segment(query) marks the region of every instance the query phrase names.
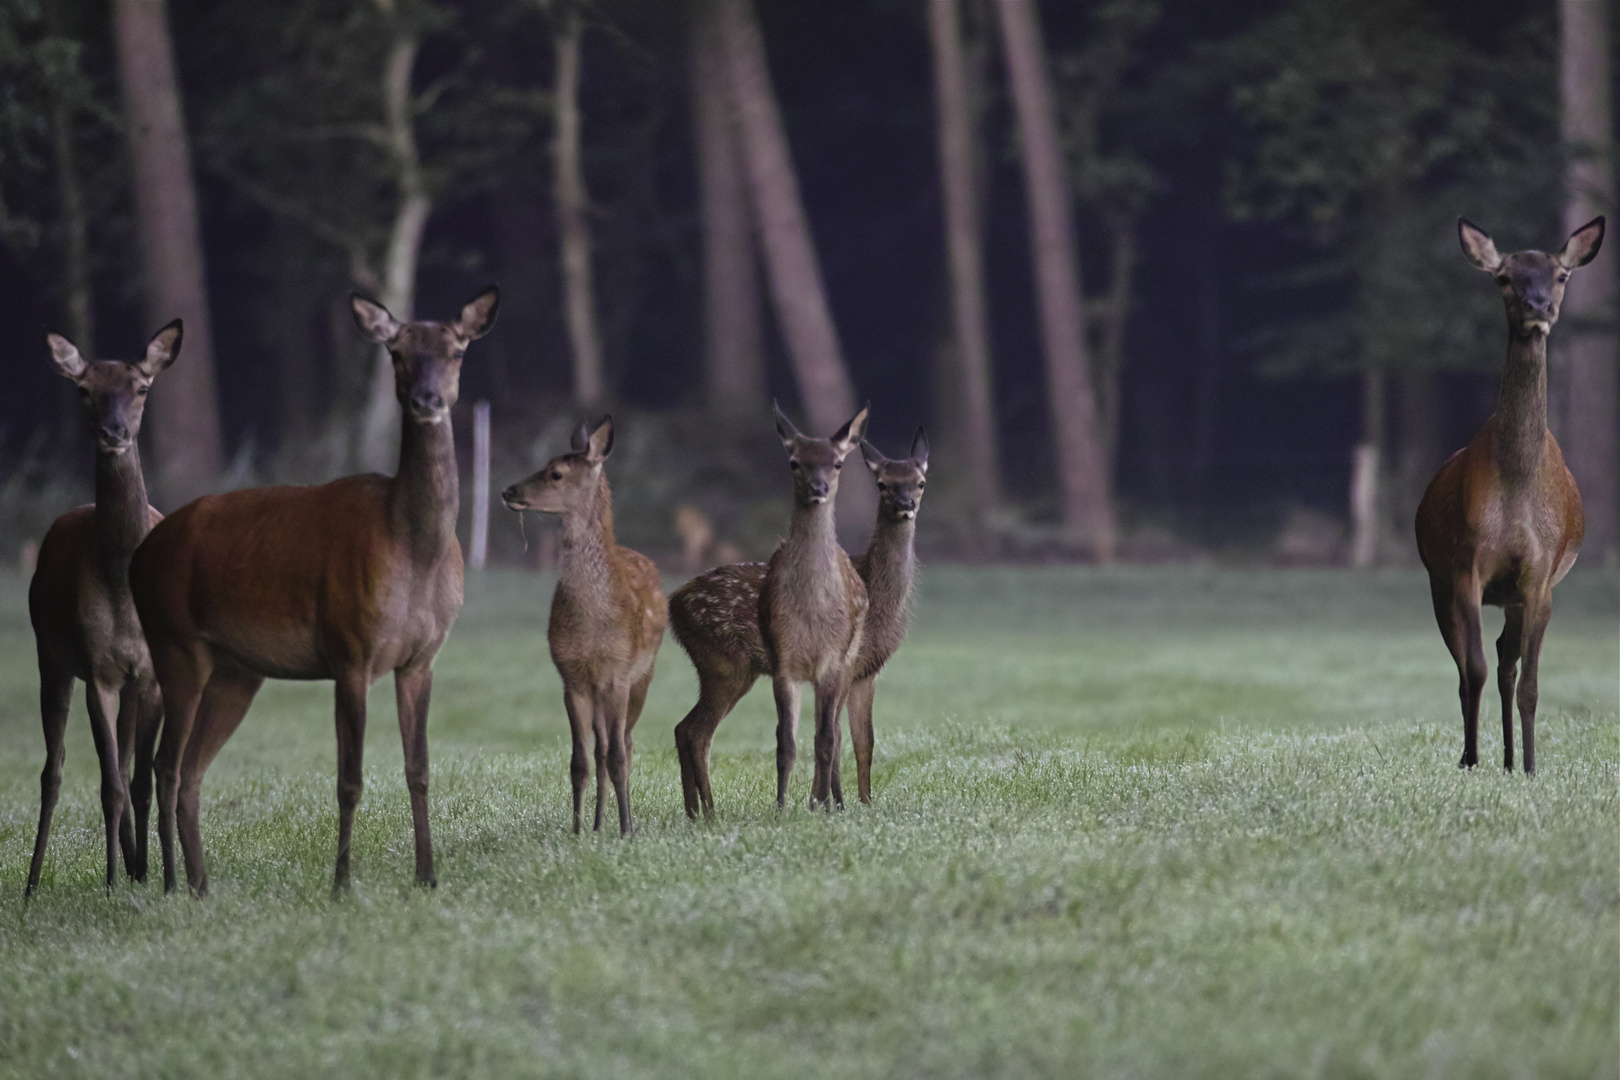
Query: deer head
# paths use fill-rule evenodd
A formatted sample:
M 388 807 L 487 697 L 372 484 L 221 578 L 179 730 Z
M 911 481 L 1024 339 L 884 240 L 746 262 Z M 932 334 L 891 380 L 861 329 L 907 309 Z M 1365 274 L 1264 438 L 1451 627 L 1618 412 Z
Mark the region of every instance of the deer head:
M 1501 289 L 1511 330 L 1516 336 L 1529 338 L 1537 334 L 1546 335 L 1557 320 L 1567 281 L 1572 270 L 1590 262 L 1598 254 L 1605 232 L 1605 218 L 1600 216 L 1572 233 L 1559 253 L 1553 256 L 1533 249 L 1501 256 L 1488 234 L 1463 218 L 1458 219 L 1459 240 L 1466 255 L 1477 267 L 1493 276 Z
M 812 506 L 830 502 L 836 497 L 839 473 L 845 459 L 863 437 L 869 413 L 869 406 L 864 407 L 828 439 L 816 439 L 802 435 L 773 402 L 776 429 L 788 454 L 790 468 L 793 472 L 796 503 L 803 506 Z
M 860 444 L 863 460 L 876 479 L 880 497 L 880 515 L 893 520 L 914 520 L 925 490 L 928 461 L 928 445 L 924 429 L 919 427 L 914 437 L 909 457 L 904 459 L 888 459 L 871 443 L 863 438 Z
M 393 361 L 397 397 L 411 421 L 435 425 L 446 420 L 458 397 L 460 366 L 469 342 L 486 334 L 494 324 L 499 300 L 499 288 L 490 286 L 466 304 L 455 322 L 417 321 L 400 324 L 385 308 L 354 293 L 350 298 L 357 325 L 371 340 L 386 347 Z
M 501 497 L 508 508 L 519 511 L 530 510 L 560 514 L 583 511 L 591 505 L 601 481 L 603 464 L 613 448 L 614 428 L 611 416 L 606 416 L 592 429 L 582 422 L 573 434 L 570 452 L 553 458 L 543 468 L 526 479 L 505 489 Z
M 95 436 L 98 452 L 105 454 L 122 454 L 136 444 L 150 387 L 157 374 L 174 362 L 179 352 L 183 334 L 182 320 L 175 319 L 155 334 L 140 360 L 87 362 L 72 341 L 55 333 L 46 334 L 53 365 L 58 372 L 75 383 Z

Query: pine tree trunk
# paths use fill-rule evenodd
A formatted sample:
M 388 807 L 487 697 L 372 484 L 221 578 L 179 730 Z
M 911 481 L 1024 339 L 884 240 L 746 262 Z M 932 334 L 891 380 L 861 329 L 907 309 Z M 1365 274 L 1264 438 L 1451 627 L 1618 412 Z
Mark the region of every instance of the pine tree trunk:
M 554 113 L 554 200 L 558 223 L 565 318 L 572 353 L 575 400 L 584 407 L 595 407 L 605 396 L 600 339 L 596 322 L 588 216 L 589 206 L 582 165 L 579 99 L 582 22 L 577 9 L 570 5 L 561 10 L 554 39 L 555 58 Z
M 1137 248 L 1133 222 L 1122 218 L 1110 223 L 1111 273 L 1108 293 L 1097 302 L 1095 309 L 1095 338 L 1097 343 L 1094 386 L 1096 394 L 1098 439 L 1102 446 L 1106 475 L 1113 476 L 1116 466 L 1121 418 L 1121 385 L 1125 354 L 1125 339 L 1130 310 L 1137 256 Z
M 61 258 L 61 287 L 66 331 L 86 356 L 98 356 L 94 334 L 93 309 L 93 291 L 88 259 L 88 226 L 79 174 L 74 133 L 76 114 L 75 103 L 58 94 L 52 101 L 50 121 L 53 146 L 53 165 L 63 232 Z M 59 393 L 61 404 L 61 429 L 66 440 L 82 439 L 83 411 L 76 397 L 64 387 Z M 49 0 L 44 7 L 48 32 L 53 36 L 62 36 L 62 0 Z
M 1400 531 L 1403 549 L 1415 552 L 1410 543 L 1417 508 L 1428 483 L 1446 456 L 1442 447 L 1434 373 L 1428 371 L 1416 370 L 1395 375 L 1393 380 L 1399 447 L 1393 475 L 1394 488 L 1391 526 Z
M 200 494 L 221 472 L 222 455 L 205 274 L 191 164 L 164 0 L 114 0 L 115 30 L 124 103 L 130 130 L 138 221 L 149 322 L 155 326 L 179 315 L 185 322 L 184 356 L 165 377 L 160 393 L 154 394 L 145 426 L 151 433 L 156 470 L 153 486 L 172 504 Z
M 1557 433 L 1568 465 L 1580 489 L 1586 518 L 1585 552 L 1592 561 L 1611 565 L 1620 554 L 1620 387 L 1615 321 L 1617 240 L 1605 242 L 1596 260 L 1571 276 L 1554 340 L 1558 360 L 1553 370 L 1561 429 Z M 1566 175 L 1565 233 L 1571 232 L 1599 214 L 1609 214 L 1612 229 L 1615 213 L 1608 12 L 1607 0 L 1561 0 L 1561 79 L 1564 140 L 1569 159 Z
M 705 402 L 710 409 L 723 414 L 754 417 L 763 416 L 767 389 L 761 343 L 761 320 L 758 275 L 738 138 L 731 107 L 714 0 L 695 0 L 692 6 L 691 49 L 693 110 L 699 168 L 705 289 L 704 354 Z
M 400 322 L 414 319 L 414 290 L 422 239 L 432 206 L 420 168 L 420 160 L 414 136 L 411 78 L 419 45 L 417 37 L 401 33 L 389 51 L 382 78 L 386 128 L 397 171 L 396 188 L 398 201 L 385 257 L 380 293 L 376 299 Z M 401 408 L 396 400 L 392 362 L 385 348 L 377 347 L 371 382 L 361 427 L 358 457 L 363 469 L 388 474 L 396 466 Z
M 1006 65 L 1018 121 L 1029 209 L 1032 255 L 1058 463 L 1065 526 L 1100 562 L 1112 560 L 1117 535 L 1108 477 L 1097 427 L 1097 413 L 1085 338 L 1078 261 L 1069 197 L 1036 5 L 1028 0 L 996 0 Z
M 981 555 L 988 547 L 986 519 L 1001 503 L 984 279 L 981 217 L 975 173 L 975 134 L 957 0 L 929 0 L 928 11 L 933 61 L 941 179 L 954 330 L 955 410 L 961 421 L 954 439 L 963 449 L 972 504 L 970 546 Z
M 1385 375 L 1381 369 L 1369 369 L 1363 375 L 1363 437 L 1353 452 L 1350 492 L 1351 541 L 1350 550 L 1350 565 L 1360 568 L 1372 567 L 1378 561 L 1380 541 L 1384 533 L 1383 463 L 1387 456 L 1385 446 L 1387 440 Z

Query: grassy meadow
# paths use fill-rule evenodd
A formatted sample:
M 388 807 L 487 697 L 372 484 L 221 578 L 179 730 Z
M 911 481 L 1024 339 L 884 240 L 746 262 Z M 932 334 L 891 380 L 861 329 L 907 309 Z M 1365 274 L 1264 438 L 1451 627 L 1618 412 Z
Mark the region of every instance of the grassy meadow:
M 634 740 L 635 840 L 568 832 L 567 726 L 543 634 L 550 579 L 501 570 L 469 580 L 467 608 L 438 662 L 430 731 L 438 890 L 413 888 L 408 808 L 390 682 L 374 690 L 350 897 L 330 899 L 336 817 L 330 684 L 268 684 L 203 786 L 203 831 L 214 895 L 202 902 L 126 882 L 105 894 L 94 754 L 80 703 L 71 722 L 67 777 L 40 894 L 23 903 L 43 755 L 23 580 L 0 575 L 0 1076 L 703 1077 L 1614 1077 L 1620 1074 L 1620 587 L 1613 573 L 1581 568 L 1562 584 L 1543 655 L 1537 777 L 1455 768 L 1462 744 L 1453 668 L 1433 624 L 1422 574 L 1194 569 L 958 568 L 927 567 L 912 635 L 879 684 L 874 804 L 830 815 L 807 811 L 811 723 L 804 719 L 793 807 L 776 812 L 770 691 L 762 682 L 720 729 L 715 746 L 716 821 L 684 819 L 671 731 L 696 696 L 691 666 L 671 639 Z M 1492 675 L 1481 736 L 1481 759 L 1500 762 L 1500 724 Z

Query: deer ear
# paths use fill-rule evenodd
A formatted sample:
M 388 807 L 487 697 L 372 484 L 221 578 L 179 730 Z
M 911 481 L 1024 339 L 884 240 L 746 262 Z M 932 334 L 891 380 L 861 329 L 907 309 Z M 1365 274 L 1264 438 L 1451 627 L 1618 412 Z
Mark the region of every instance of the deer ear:
M 1573 269 L 1585 265 L 1593 260 L 1598 253 L 1605 234 L 1606 220 L 1604 216 L 1599 216 L 1572 234 L 1556 258 L 1560 265 L 1567 269 Z
M 929 447 L 927 436 L 923 427 L 919 426 L 913 440 L 911 448 L 911 458 L 921 472 L 926 474 L 928 465 Z
M 879 450 L 871 443 L 863 438 L 859 444 L 863 460 L 874 476 L 880 476 L 885 459 Z
M 75 345 L 65 337 L 54 333 L 47 333 L 47 342 L 51 352 L 52 364 L 61 375 L 75 382 L 82 378 L 89 368 L 88 362 L 84 359 Z
M 499 287 L 491 285 L 463 306 L 457 325 L 457 332 L 470 340 L 485 336 L 494 324 L 499 302 Z
M 587 437 L 587 460 L 593 462 L 602 462 L 611 452 L 614 441 L 614 426 L 611 414 L 603 418 Z
M 1474 225 L 1465 218 L 1459 217 L 1458 222 L 1459 241 L 1465 254 L 1472 263 L 1485 272 L 1494 274 L 1501 266 L 1504 261 L 1488 234 Z
M 575 453 L 585 453 L 589 450 L 590 429 L 586 421 L 581 422 L 571 436 L 570 450 Z
M 841 457 L 846 456 L 864 436 L 869 415 L 870 404 L 868 403 L 829 439 Z
M 381 305 L 366 299 L 357 294 L 351 294 L 351 304 L 357 325 L 371 340 L 379 344 L 385 344 L 397 336 L 401 329 L 401 324 Z
M 776 429 L 783 444 L 790 452 L 793 450 L 794 440 L 801 437 L 798 431 L 789 419 L 782 411 L 777 403 L 773 400 L 773 413 Z
M 183 336 L 183 324 L 181 319 L 177 318 L 158 331 L 150 341 L 142 358 L 131 365 L 137 369 L 148 378 L 154 377 L 173 363 L 178 358 Z

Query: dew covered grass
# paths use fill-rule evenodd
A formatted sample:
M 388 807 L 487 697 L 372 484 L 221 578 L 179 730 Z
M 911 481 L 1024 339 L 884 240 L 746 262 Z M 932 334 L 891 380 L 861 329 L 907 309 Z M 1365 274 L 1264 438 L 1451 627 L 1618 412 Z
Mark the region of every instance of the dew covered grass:
M 1563 583 L 1543 656 L 1537 778 L 1455 768 L 1461 741 L 1453 669 L 1432 623 L 1421 575 L 1183 569 L 968 569 L 928 567 L 912 635 L 879 687 L 875 806 L 828 815 L 807 811 L 808 751 L 795 776 L 795 807 L 776 813 L 769 689 L 760 685 L 718 732 L 714 754 L 717 821 L 685 821 L 670 730 L 696 695 L 689 663 L 670 641 L 634 742 L 635 840 L 568 833 L 566 722 L 543 640 L 550 581 L 510 571 L 471 580 L 466 613 L 438 661 L 431 726 L 437 891 L 413 888 L 408 808 L 389 684 L 374 691 L 351 897 L 331 901 L 335 759 L 329 684 L 269 684 L 205 782 L 203 831 L 214 895 L 201 902 L 122 882 L 109 898 L 100 887 L 100 827 L 93 752 L 79 703 L 70 728 L 68 773 L 40 895 L 22 902 L 43 758 L 22 581 L 0 577 L 0 1076 L 1026 1076 L 1615 1077 L 1620 1071 L 1620 591 L 1614 575 L 1580 569 Z M 1498 762 L 1501 734 L 1492 681 L 1480 755 Z

